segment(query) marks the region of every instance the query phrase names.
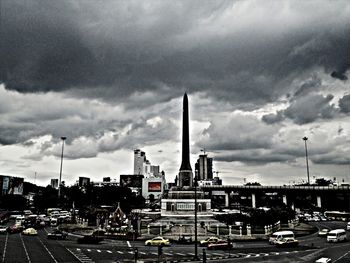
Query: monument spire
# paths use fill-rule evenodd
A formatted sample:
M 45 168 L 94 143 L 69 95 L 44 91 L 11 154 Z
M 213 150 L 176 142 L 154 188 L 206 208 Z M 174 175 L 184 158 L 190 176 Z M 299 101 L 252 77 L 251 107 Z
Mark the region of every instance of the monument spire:
M 182 130 L 182 160 L 180 168 L 180 172 L 181 171 L 183 170 L 192 171 L 192 169 L 190 163 L 190 155 L 189 134 L 189 124 L 188 103 L 188 98 L 186 92 L 183 97 L 183 125 Z
M 185 186 L 192 186 L 192 178 L 193 180 L 192 170 L 190 162 L 190 153 L 189 132 L 189 119 L 188 102 L 188 98 L 186 92 L 183 97 L 183 114 L 182 141 L 182 160 L 179 173 L 179 177 L 178 186 L 182 187 Z

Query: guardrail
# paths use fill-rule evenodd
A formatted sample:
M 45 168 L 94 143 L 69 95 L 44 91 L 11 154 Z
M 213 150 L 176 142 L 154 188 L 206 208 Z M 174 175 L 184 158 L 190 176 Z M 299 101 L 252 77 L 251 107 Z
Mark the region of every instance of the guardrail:
M 328 191 L 340 191 L 338 190 L 345 191 L 350 190 L 350 185 L 342 186 L 312 186 L 314 185 L 306 186 L 296 186 L 292 185 L 274 186 L 263 186 L 249 185 L 245 186 L 239 185 L 205 185 L 200 187 L 204 190 L 206 189 L 213 190 L 223 190 L 228 189 L 247 190 L 251 189 L 262 190 L 301 190 Z

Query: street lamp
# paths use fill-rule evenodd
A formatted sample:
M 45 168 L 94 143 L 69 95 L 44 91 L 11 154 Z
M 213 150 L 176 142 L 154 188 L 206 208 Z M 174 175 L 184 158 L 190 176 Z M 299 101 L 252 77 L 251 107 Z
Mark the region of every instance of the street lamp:
M 195 173 L 194 181 L 194 185 L 195 201 L 195 205 L 194 209 L 195 213 L 195 223 L 194 221 L 195 227 L 195 253 L 194 260 L 199 260 L 198 255 L 198 250 L 197 233 L 197 182 L 197 174 Z
M 62 173 L 63 157 L 64 147 L 64 143 L 66 139 L 66 137 L 61 137 L 62 143 L 61 161 L 60 168 L 59 186 L 58 191 L 58 198 L 60 201 L 61 193 L 61 183 Z
M 304 140 L 305 145 L 305 149 L 306 161 L 307 171 L 308 185 L 310 185 L 309 171 L 308 158 L 307 142 L 308 138 L 306 137 L 301 138 Z

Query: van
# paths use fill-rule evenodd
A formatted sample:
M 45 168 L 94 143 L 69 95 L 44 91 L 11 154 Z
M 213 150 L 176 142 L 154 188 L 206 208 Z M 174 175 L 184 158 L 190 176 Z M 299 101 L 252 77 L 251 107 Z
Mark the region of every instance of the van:
M 327 236 L 327 241 L 330 242 L 337 242 L 346 241 L 347 239 L 346 231 L 343 229 L 337 229 L 329 232 Z
M 50 226 L 53 227 L 57 227 L 58 223 L 58 220 L 55 218 L 51 218 L 50 222 Z
M 25 218 L 24 216 L 17 216 L 15 220 L 15 224 L 20 225 L 22 225 L 23 222 L 24 224 Z
M 275 232 L 270 236 L 269 241 L 270 244 L 275 244 L 276 241 L 284 238 L 295 238 L 295 236 L 293 232 L 291 231 L 277 231 L 279 232 Z

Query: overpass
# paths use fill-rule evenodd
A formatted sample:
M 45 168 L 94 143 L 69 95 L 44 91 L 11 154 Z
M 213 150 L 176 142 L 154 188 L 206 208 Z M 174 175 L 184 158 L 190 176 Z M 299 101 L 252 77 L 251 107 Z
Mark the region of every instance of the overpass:
M 282 201 L 287 205 L 294 207 L 294 203 L 298 198 L 302 200 L 303 197 L 316 200 L 315 205 L 321 208 L 324 200 L 328 207 L 337 203 L 344 210 L 350 210 L 350 185 L 338 186 L 316 186 L 312 185 L 306 186 L 296 186 L 292 185 L 274 186 L 239 185 L 205 185 L 200 188 L 212 197 L 216 195 L 224 195 L 225 201 L 225 207 L 230 207 L 230 197 L 232 194 L 239 195 L 249 195 L 251 200 L 251 206 L 256 208 L 257 200 L 257 196 L 268 195 L 274 194 L 275 195 L 282 196 Z

